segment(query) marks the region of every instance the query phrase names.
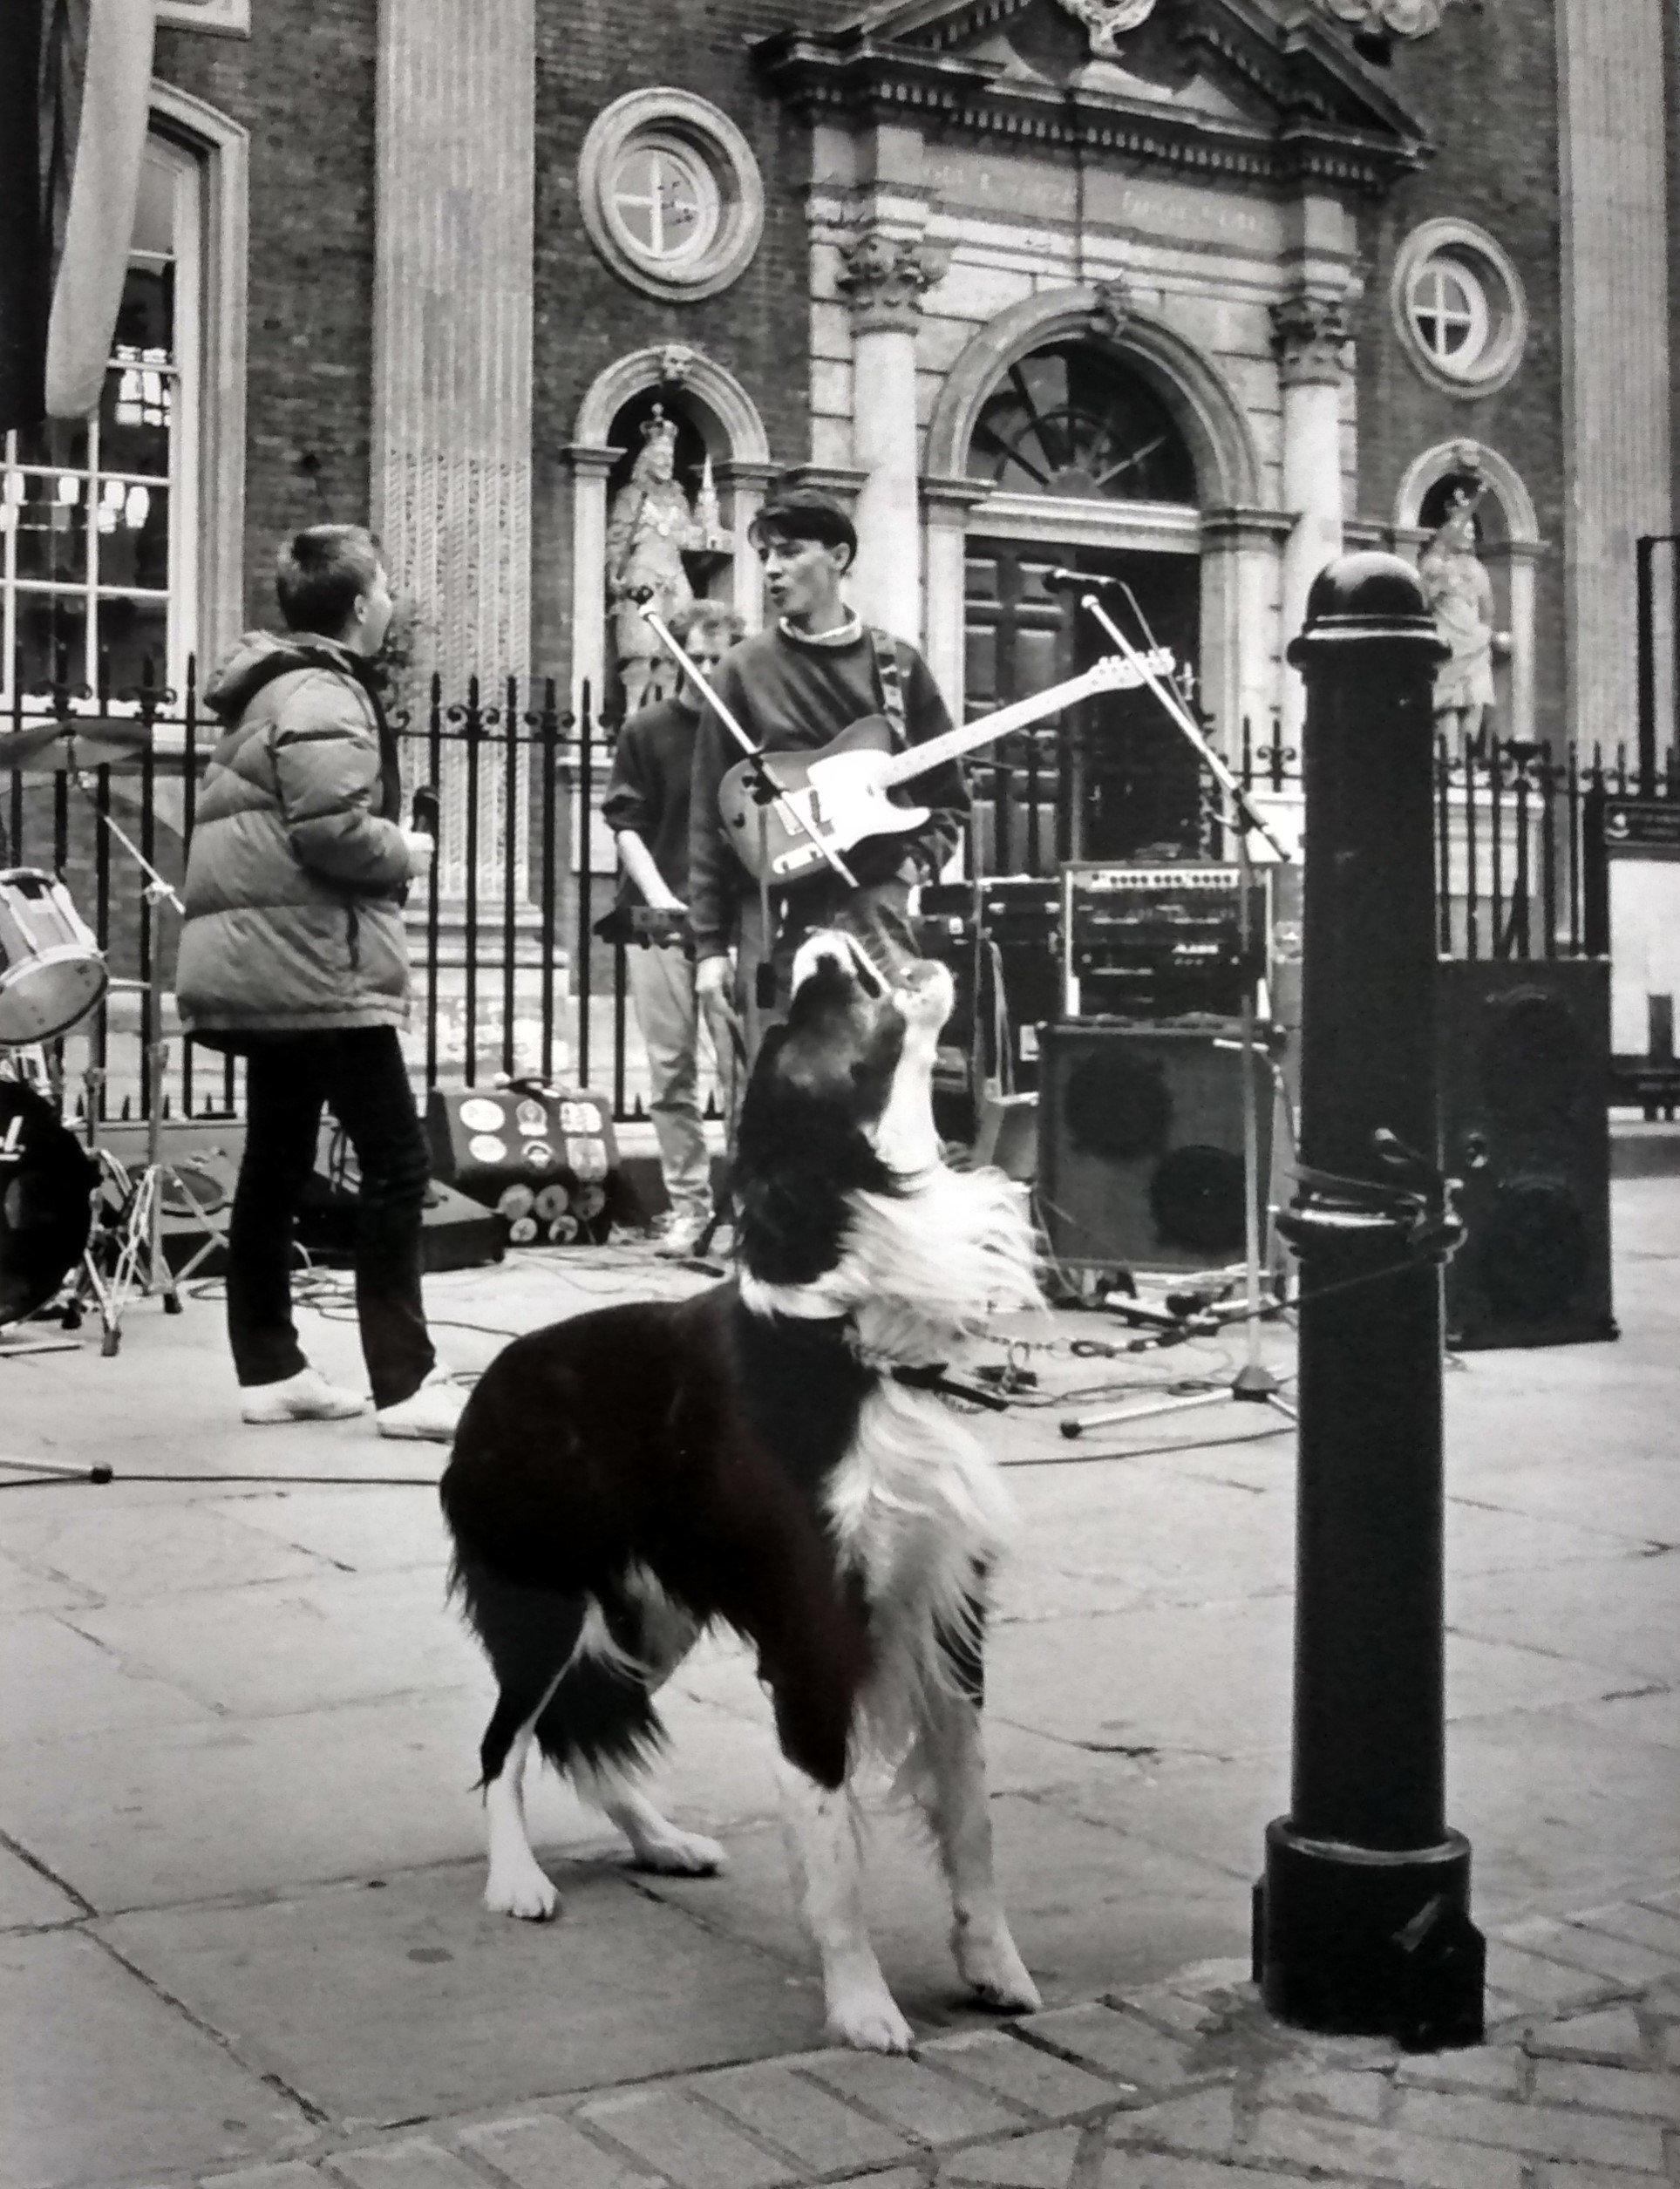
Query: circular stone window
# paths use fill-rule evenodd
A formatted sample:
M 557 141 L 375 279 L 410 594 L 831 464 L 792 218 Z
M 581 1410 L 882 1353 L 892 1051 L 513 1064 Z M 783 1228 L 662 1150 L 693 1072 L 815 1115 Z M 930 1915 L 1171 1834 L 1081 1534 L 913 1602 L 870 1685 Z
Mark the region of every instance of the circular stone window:
M 1425 222 L 1406 239 L 1397 259 L 1392 288 L 1393 315 L 1406 351 L 1426 378 L 1450 392 L 1470 398 L 1489 392 L 1507 382 L 1520 364 L 1527 331 L 1527 309 L 1520 279 L 1512 261 L 1491 236 L 1466 221 L 1444 219 Z
M 708 296 L 727 287 L 745 269 L 758 246 L 765 215 L 762 182 L 753 153 L 740 131 L 719 109 L 690 92 L 656 86 L 629 94 L 605 108 L 589 129 L 579 161 L 580 199 L 586 228 L 598 254 L 620 277 L 647 293 L 675 301 Z

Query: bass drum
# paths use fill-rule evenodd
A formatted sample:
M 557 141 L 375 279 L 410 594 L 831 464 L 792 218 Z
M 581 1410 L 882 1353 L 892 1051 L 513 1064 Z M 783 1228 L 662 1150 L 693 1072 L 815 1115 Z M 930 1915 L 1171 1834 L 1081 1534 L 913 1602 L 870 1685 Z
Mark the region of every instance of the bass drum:
M 22 1084 L 0 1078 L 0 1326 L 24 1319 L 50 1302 L 85 1249 L 91 1229 L 92 1190 L 99 1173 L 90 1157 L 45 1099 Z

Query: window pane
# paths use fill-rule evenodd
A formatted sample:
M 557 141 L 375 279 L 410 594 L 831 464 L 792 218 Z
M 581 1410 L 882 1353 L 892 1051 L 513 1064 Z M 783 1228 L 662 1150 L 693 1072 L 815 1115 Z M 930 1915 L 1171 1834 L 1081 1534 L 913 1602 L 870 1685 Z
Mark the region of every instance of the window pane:
M 16 461 L 21 465 L 37 466 L 54 470 L 85 471 L 89 459 L 89 430 L 86 419 L 47 421 L 18 429 L 16 438 Z
M 7 485 L 7 505 L 15 513 L 17 574 L 20 580 L 73 584 L 86 578 L 86 478 L 73 472 L 57 474 L 26 472 L 13 475 L 17 485 Z
M 97 520 L 99 535 L 99 581 L 101 587 L 167 589 L 168 582 L 168 494 L 167 489 L 105 479 L 100 484 Z
M 135 264 L 129 266 L 115 329 L 112 355 L 121 359 L 133 353 L 146 353 L 167 362 L 173 354 L 174 329 L 173 265 Z
M 72 686 L 85 681 L 85 596 L 34 593 L 20 589 L 17 595 L 17 682 L 25 691 L 53 682 L 61 672 Z
M 101 595 L 98 605 L 99 650 L 112 692 L 120 694 L 141 685 L 146 663 L 151 663 L 153 683 L 161 687 L 167 682 L 167 605 L 164 601 L 139 601 Z

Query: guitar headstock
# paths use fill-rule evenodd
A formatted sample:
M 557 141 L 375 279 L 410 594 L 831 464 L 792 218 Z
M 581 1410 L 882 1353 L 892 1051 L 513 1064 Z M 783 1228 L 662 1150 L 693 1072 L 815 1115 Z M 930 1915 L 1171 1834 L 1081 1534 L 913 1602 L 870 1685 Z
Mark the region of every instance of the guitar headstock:
M 1092 693 L 1138 689 L 1145 681 L 1144 670 L 1158 677 L 1169 678 L 1177 672 L 1176 656 L 1171 648 L 1160 647 L 1137 655 L 1136 662 L 1117 654 L 1104 656 L 1085 673 Z

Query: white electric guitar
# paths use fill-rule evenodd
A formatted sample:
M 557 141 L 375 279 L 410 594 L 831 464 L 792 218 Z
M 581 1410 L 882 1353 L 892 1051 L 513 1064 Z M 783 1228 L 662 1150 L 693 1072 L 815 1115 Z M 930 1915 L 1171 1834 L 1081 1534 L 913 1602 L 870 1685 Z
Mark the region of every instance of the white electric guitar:
M 1177 666 L 1171 649 L 1158 648 L 1131 661 L 1112 655 L 1073 678 L 924 743 L 895 751 L 892 726 L 883 716 L 863 717 L 815 753 L 779 752 L 739 762 L 726 773 L 718 787 L 719 808 L 725 833 L 751 875 L 779 885 L 797 882 L 828 868 L 821 844 L 840 855 L 867 838 L 916 831 L 929 819 L 929 809 L 892 803 L 890 790 L 972 750 L 1098 694 L 1138 688 L 1150 676 L 1170 677 Z M 775 785 L 778 796 L 762 802 L 754 787 L 761 766 Z

